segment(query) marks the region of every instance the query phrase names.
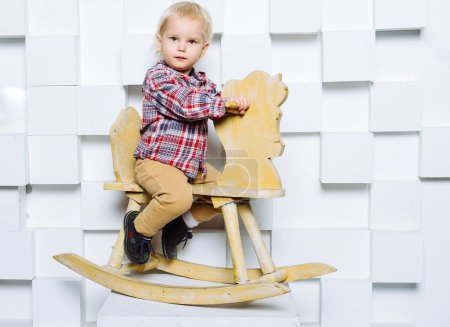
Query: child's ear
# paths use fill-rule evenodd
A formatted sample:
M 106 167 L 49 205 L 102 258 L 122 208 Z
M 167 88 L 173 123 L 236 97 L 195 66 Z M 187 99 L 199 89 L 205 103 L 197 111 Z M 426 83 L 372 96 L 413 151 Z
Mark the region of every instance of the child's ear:
M 158 52 L 161 52 L 161 35 L 159 34 L 157 34 L 155 39 L 156 43 L 156 48 Z
M 205 55 L 209 47 L 209 43 L 205 43 L 202 49 L 202 51 L 200 57 L 201 58 Z

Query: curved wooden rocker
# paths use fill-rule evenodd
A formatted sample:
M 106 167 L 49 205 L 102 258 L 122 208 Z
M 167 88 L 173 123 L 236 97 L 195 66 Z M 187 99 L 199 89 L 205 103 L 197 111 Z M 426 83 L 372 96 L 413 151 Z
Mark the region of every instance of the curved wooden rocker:
M 235 94 L 245 95 L 250 99 L 251 105 L 245 116 L 228 115 L 215 122 L 215 127 L 226 153 L 226 163 L 216 183 L 200 184 L 193 184 L 193 195 L 210 199 L 214 206 L 222 210 L 231 252 L 233 268 L 214 267 L 191 263 L 181 260 L 168 260 L 156 252 L 146 264 L 121 264 L 124 257 L 123 241 L 124 232 L 122 227 L 107 266 L 99 266 L 75 254 L 67 253 L 54 256 L 55 259 L 76 272 L 95 282 L 120 293 L 139 298 L 168 303 L 199 305 L 210 305 L 251 301 L 281 295 L 291 291 L 288 287 L 280 283 L 316 277 L 336 271 L 334 267 L 321 263 L 309 263 L 283 267 L 276 267 L 265 244 L 249 203 L 249 199 L 281 197 L 285 195 L 280 179 L 271 159 L 282 154 L 284 147 L 279 130 L 281 114 L 279 107 L 287 97 L 287 88 L 281 81 L 281 75 L 270 76 L 263 71 L 254 71 L 241 81 L 233 80 L 225 84 L 222 94 L 225 97 Z M 150 201 L 150 196 L 135 182 L 133 152 L 140 138 L 139 130 L 141 118 L 134 108 L 123 109 L 111 129 L 111 142 L 114 171 L 116 182 L 104 183 L 104 189 L 124 191 L 129 199 L 127 210 L 138 210 Z M 189 278 L 229 285 L 216 287 L 177 287 L 139 281 L 128 277 L 130 272 L 144 272 L 154 269 Z M 239 229 L 239 214 L 252 241 L 261 269 L 247 269 Z M 227 103 L 227 107 L 234 107 L 233 103 Z

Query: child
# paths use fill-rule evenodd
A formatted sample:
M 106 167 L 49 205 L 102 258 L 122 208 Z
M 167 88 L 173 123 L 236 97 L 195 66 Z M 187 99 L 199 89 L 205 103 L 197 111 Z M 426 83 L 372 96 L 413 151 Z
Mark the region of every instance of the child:
M 217 181 L 217 171 L 211 166 L 204 163 L 207 152 L 207 119 L 218 119 L 227 113 L 244 115 L 249 106 L 249 101 L 244 97 L 238 96 L 222 99 L 214 84 L 201 72 L 197 72 L 193 67 L 207 51 L 212 34 L 212 28 L 209 14 L 198 4 L 190 2 L 179 2 L 168 8 L 161 18 L 156 37 L 157 49 L 163 59 L 148 70 L 143 85 L 143 113 L 141 129 L 141 139 L 134 153 L 136 160 L 135 173 L 137 181 L 153 198 L 142 212 L 132 211 L 126 213 L 124 220 L 125 237 L 124 242 L 125 253 L 132 263 L 146 263 L 152 250 L 151 239 L 162 227 L 162 246 L 164 254 L 168 259 L 176 258 L 176 246 L 192 237 L 191 229 L 197 225 L 214 217 L 219 212 L 209 204 L 193 202 L 191 183 Z M 225 101 L 234 101 L 240 108 L 232 110 L 225 108 Z

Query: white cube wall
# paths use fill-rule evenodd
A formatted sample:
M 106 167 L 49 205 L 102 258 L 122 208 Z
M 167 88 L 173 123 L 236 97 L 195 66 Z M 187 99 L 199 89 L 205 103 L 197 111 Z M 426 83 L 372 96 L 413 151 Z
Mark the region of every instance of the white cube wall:
M 371 86 L 370 103 L 370 130 L 376 132 L 411 131 L 418 131 L 421 129 L 422 107 L 422 89 L 420 83 L 416 81 L 402 81 L 400 82 L 378 81 Z
M 30 182 L 33 184 L 76 184 L 80 182 L 79 167 L 79 138 L 75 135 L 63 135 L 59 136 L 29 136 L 30 176 Z
M 357 30 L 353 31 L 329 31 L 323 32 L 323 82 L 352 81 L 370 81 L 374 79 L 375 75 L 375 32 L 372 30 Z
M 33 327 L 53 327 L 62 326 L 79 327 L 81 324 L 81 278 L 54 278 L 38 277 L 33 280 Z
M 440 177 L 450 177 L 450 155 L 448 151 L 450 144 L 450 127 L 432 128 L 427 127 L 422 130 L 420 141 L 421 150 L 420 159 L 420 176 L 433 178 Z
M 29 135 L 65 135 L 76 134 L 76 86 L 39 86 L 37 87 L 29 87 L 27 96 L 28 120 L 28 131 Z
M 26 38 L 27 58 L 27 77 L 28 85 L 32 86 L 43 85 L 77 85 L 78 81 L 78 37 L 74 36 L 30 36 Z
M 14 36 L 25 36 L 25 0 L 8 0 L 0 2 L 0 37 L 5 36 L 11 37 Z
M 0 279 L 13 280 L 31 280 L 35 277 L 34 235 L 34 231 L 22 231 L 18 232 L 0 232 L 0 247 L 2 250 L 0 253 L 0 261 L 8 264 L 3 264 L 0 273 Z M 14 249 L 10 248 L 13 243 L 14 245 Z
M 2 87 L 0 85 L 0 101 L 1 105 L 0 124 L 0 134 L 26 134 L 27 130 L 26 98 L 27 100 L 26 89 L 23 87 L 8 86 Z
M 0 187 L 0 207 L 2 210 L 0 213 L 0 218 L 2 222 L 0 226 L 0 231 L 20 231 L 24 224 L 25 216 L 25 200 L 26 196 L 25 191 L 25 186 L 19 187 Z
M 148 69 L 152 64 L 156 62 L 158 58 L 155 45 L 155 34 L 128 34 L 123 36 L 122 55 L 122 84 L 127 85 L 142 85 Z
M 0 87 L 9 86 L 26 86 L 26 75 L 27 73 L 25 64 L 26 62 L 26 50 L 25 43 L 23 38 L 0 38 L 0 70 L 3 74 L 0 74 Z
M 36 250 L 35 254 L 36 266 L 36 276 L 41 277 L 78 277 L 78 275 L 74 272 L 53 259 L 53 256 L 63 253 L 74 253 L 79 255 L 83 255 L 83 245 L 82 247 L 83 237 L 81 229 L 37 229 L 35 232 L 35 240 Z
M 320 1 L 310 2 L 306 0 L 279 0 L 270 2 L 270 33 L 275 34 L 310 33 L 316 33 L 320 31 L 322 20 L 322 2 Z
M 263 70 L 267 72 L 271 72 L 271 38 L 267 35 L 223 35 L 222 40 L 222 84 L 231 79 L 242 79 L 249 73 L 254 70 Z M 239 48 L 239 52 L 235 50 Z
M 373 168 L 372 164 L 373 158 L 373 135 L 370 133 L 322 133 L 322 146 L 321 179 L 322 183 L 370 183 L 373 178 Z
M 423 242 L 421 234 L 418 232 L 372 231 L 372 281 L 380 283 L 420 283 L 423 278 Z
M 2 160 L 0 160 L 0 186 L 12 186 L 25 185 L 29 182 L 28 163 L 28 143 L 26 137 L 18 135 L 6 135 L 4 136 L 0 135 L 0 149 L 2 149 Z
M 398 0 L 394 1 L 384 0 L 374 0 L 375 20 L 375 26 L 377 30 L 397 30 L 420 29 L 427 26 L 428 1 L 424 0 Z
M 67 0 L 63 1 L 53 0 L 27 0 L 28 8 L 28 31 L 29 35 L 78 35 L 78 23 L 79 19 L 78 10 L 78 0 Z
M 249 0 L 245 1 L 235 0 L 226 0 L 224 3 L 224 34 L 268 34 L 269 30 L 270 4 L 270 0 Z M 252 16 L 252 20 L 248 18 Z
M 288 83 L 289 92 L 289 96 L 281 107 L 283 114 L 280 124 L 281 132 L 319 132 L 321 129 L 322 107 L 322 87 L 320 83 Z
M 422 197 L 421 196 L 421 183 L 417 180 L 415 181 L 375 181 L 371 184 L 370 191 L 370 228 L 380 230 L 418 230 L 420 227 L 420 218 Z
M 112 124 L 113 124 L 118 114 L 125 106 L 125 89 L 121 86 L 81 86 L 77 88 L 77 111 L 76 109 L 77 116 L 76 123 L 78 135 L 108 135 Z
M 322 306 L 321 327 L 339 327 L 343 326 L 356 327 L 371 327 L 372 296 L 372 287 L 370 280 L 358 279 L 349 280 L 343 279 L 339 280 L 323 279 L 321 283 L 322 291 Z M 347 295 L 342 297 L 343 292 Z

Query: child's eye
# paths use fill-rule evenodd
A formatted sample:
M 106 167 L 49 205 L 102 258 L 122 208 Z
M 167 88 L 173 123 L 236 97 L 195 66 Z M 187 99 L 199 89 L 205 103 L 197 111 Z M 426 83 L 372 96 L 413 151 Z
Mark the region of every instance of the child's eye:
M 169 40 L 176 41 L 177 39 L 177 38 L 173 36 L 169 38 L 171 39 Z
M 189 40 L 190 45 L 191 44 L 194 44 L 198 42 L 195 40 Z

